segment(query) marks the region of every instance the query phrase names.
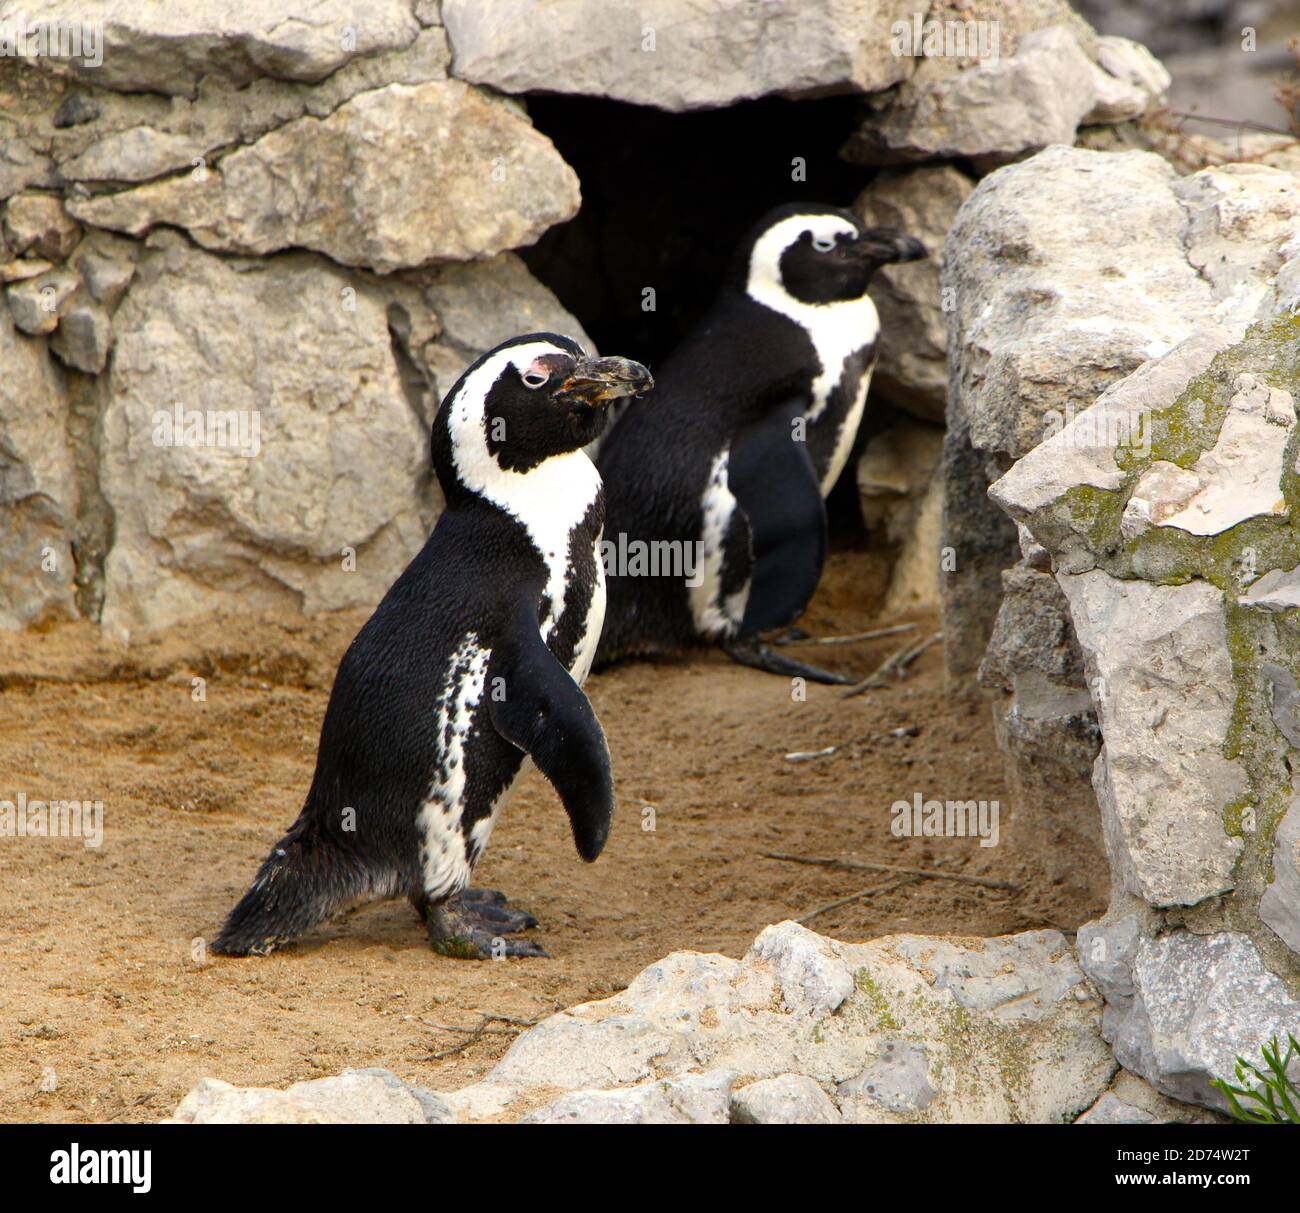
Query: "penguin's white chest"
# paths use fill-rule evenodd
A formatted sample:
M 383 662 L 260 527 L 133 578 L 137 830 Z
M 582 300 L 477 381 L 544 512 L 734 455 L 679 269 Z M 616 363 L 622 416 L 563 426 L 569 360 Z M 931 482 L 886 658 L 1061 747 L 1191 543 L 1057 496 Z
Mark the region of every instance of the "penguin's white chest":
M 850 455 L 862 416 L 875 363 L 864 370 L 854 390 L 848 410 L 839 424 L 829 465 L 820 482 L 821 492 L 824 498 L 834 486 Z
M 595 578 L 591 600 L 584 623 L 583 631 L 576 643 L 570 673 L 580 687 L 588 676 L 596 653 L 604 622 L 606 607 L 606 578 L 598 538 L 593 547 L 595 567 Z

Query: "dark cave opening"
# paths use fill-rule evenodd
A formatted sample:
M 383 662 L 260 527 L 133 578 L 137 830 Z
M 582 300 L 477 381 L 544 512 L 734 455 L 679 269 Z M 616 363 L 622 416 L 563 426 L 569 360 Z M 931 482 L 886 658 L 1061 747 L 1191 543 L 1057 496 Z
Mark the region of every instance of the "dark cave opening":
M 550 138 L 579 176 L 584 201 L 577 217 L 548 231 L 535 246 L 521 252 L 530 269 L 583 324 L 601 350 L 638 358 L 651 367 L 676 346 L 709 306 L 737 242 L 758 217 L 777 204 L 803 199 L 849 207 L 877 170 L 847 163 L 837 153 L 860 119 L 861 99 L 849 96 L 797 101 L 767 98 L 716 110 L 673 113 L 603 99 L 536 94 L 526 99 L 533 124 Z M 857 546 L 865 541 L 851 462 L 827 502 L 835 546 Z M 894 411 L 877 400 L 864 417 L 859 444 Z M 646 290 L 653 290 L 653 307 L 647 306 Z

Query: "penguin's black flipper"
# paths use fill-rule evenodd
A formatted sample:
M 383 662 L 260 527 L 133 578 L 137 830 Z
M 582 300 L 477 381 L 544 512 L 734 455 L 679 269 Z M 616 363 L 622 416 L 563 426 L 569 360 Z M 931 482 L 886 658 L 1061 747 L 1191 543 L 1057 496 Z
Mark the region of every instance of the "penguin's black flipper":
M 595 861 L 604 846 L 611 827 L 614 803 L 611 762 L 601 726 L 586 696 L 542 641 L 534 613 L 525 608 L 519 612 L 509 635 L 495 646 L 488 673 L 490 719 L 498 734 L 529 755 L 558 793 L 569 815 L 576 848 L 585 862 Z
M 728 463 L 728 485 L 748 523 L 753 561 L 749 594 L 739 633 L 742 639 L 763 631 L 786 626 L 796 619 L 813 595 L 821 575 L 827 549 L 827 520 L 818 480 L 806 443 L 795 437 L 795 420 L 801 417 L 805 402 L 795 398 L 737 434 Z
M 805 402 L 797 397 L 740 432 L 734 441 L 728 466 L 728 485 L 748 526 L 752 559 L 749 595 L 737 638 L 722 648 L 736 662 L 787 677 L 800 677 L 821 683 L 849 685 L 856 680 L 784 657 L 758 641 L 757 633 L 787 626 L 800 615 L 819 583 L 827 548 L 827 518 L 815 467 L 804 442 L 797 436 L 796 422 L 802 419 Z

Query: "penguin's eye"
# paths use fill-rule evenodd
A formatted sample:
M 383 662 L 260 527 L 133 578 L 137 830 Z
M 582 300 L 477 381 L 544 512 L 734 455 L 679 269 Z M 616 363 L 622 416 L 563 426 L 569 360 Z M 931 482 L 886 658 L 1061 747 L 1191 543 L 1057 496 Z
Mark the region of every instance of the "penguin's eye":
M 814 236 L 812 242 L 813 247 L 816 251 L 824 253 L 832 250 L 835 246 L 836 242 L 834 237 L 820 236 Z
M 548 380 L 548 376 L 542 373 L 535 371 L 529 371 L 522 376 L 523 383 L 530 389 L 537 389 L 544 385 Z

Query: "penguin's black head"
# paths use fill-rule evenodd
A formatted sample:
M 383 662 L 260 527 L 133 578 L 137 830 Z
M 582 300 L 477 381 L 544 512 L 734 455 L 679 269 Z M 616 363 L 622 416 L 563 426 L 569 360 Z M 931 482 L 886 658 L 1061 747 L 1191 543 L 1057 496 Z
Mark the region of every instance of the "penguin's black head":
M 465 485 L 475 485 L 505 472 L 525 473 L 550 457 L 581 449 L 603 432 L 608 404 L 621 397 L 643 394 L 653 387 L 652 377 L 643 365 L 623 358 L 589 358 L 578 343 L 567 337 L 551 333 L 536 333 L 515 337 L 483 355 L 463 374 L 441 404 L 432 435 L 434 466 L 446 491 L 448 475 Z
M 803 305 L 822 305 L 864 297 L 875 271 L 883 264 L 920 259 L 928 254 L 922 242 L 888 227 L 868 228 L 851 212 L 830 206 L 791 204 L 771 212 L 758 224 L 744 248 L 744 289 L 752 297 L 760 300 L 776 291 Z

